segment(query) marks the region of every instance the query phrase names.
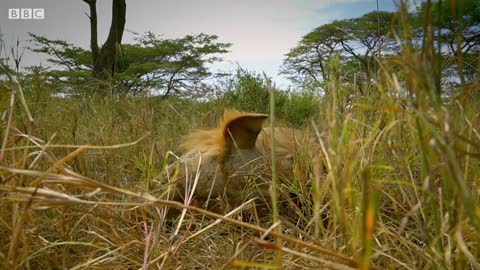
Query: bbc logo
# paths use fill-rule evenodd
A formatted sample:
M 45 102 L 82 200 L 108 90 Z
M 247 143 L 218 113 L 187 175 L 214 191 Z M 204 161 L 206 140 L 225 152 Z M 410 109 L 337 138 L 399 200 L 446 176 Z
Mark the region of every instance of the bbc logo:
M 44 19 L 45 15 L 45 10 L 42 8 L 33 9 L 31 8 L 17 8 L 15 9 L 9 9 L 8 12 L 8 18 L 11 19 Z

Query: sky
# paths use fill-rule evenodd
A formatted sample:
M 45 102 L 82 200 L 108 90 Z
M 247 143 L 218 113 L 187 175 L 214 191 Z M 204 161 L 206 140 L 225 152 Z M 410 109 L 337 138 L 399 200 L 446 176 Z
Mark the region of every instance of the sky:
M 278 73 L 285 54 L 298 43 L 301 37 L 321 25 L 337 20 L 357 17 L 377 9 L 377 0 L 226 0 L 126 0 L 127 7 L 125 31 L 123 43 L 133 42 L 134 33 L 143 33 L 149 30 L 166 38 L 178 38 L 186 35 L 203 33 L 217 35 L 220 42 L 233 43 L 229 53 L 223 55 L 224 63 L 213 66 L 213 70 L 233 71 L 238 65 L 250 71 L 264 72 L 271 77 L 278 86 L 285 87 L 289 85 L 288 80 Z M 47 38 L 65 40 L 88 50 L 90 34 L 88 15 L 88 5 L 81 0 L 0 0 L 0 32 L 8 50 L 19 40 L 21 48 L 32 45 L 28 40 L 28 32 L 46 36 Z M 111 0 L 97 0 L 98 28 L 99 43 L 103 43 L 107 37 L 111 19 Z M 43 8 L 45 12 L 43 20 L 8 20 L 8 10 L 12 8 Z M 40 56 L 26 50 L 21 66 L 46 64 L 45 57 Z M 393 11 L 397 8 L 393 0 L 378 0 L 379 10 Z

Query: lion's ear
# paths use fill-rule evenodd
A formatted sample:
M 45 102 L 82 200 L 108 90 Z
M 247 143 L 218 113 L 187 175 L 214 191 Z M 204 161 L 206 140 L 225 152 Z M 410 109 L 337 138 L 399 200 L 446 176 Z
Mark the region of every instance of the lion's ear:
M 264 114 L 252 113 L 244 113 L 236 111 L 225 111 L 223 120 L 221 125 L 224 138 L 227 143 L 227 147 L 234 147 L 242 149 L 250 149 L 255 148 L 255 146 L 258 135 L 262 129 L 263 123 L 267 118 L 268 116 Z

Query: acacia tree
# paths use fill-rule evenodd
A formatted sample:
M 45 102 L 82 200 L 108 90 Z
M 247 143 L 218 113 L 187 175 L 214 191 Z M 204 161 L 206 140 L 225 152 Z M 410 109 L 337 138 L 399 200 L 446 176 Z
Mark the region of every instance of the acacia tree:
M 182 38 L 174 39 L 164 39 L 148 31 L 146 34 L 136 39 L 138 43 L 125 46 L 122 52 L 121 58 L 119 62 L 118 72 L 115 77 L 118 80 L 128 89 L 133 92 L 141 92 L 145 87 L 158 90 L 165 96 L 173 94 L 179 95 L 180 94 L 190 93 L 198 88 L 199 84 L 212 75 L 208 68 L 208 65 L 222 60 L 219 55 L 227 52 L 231 44 L 217 42 L 218 36 L 202 34 L 194 35 L 188 35 Z
M 108 37 L 106 41 L 103 45 L 94 63 L 93 70 L 93 77 L 100 80 L 107 80 L 111 79 L 115 71 L 115 61 L 117 54 L 118 49 L 121 43 L 125 24 L 126 20 L 126 5 L 125 0 L 112 0 L 112 20 L 110 28 Z
M 458 77 L 462 85 L 474 81 L 478 73 L 478 66 L 477 66 L 480 50 L 480 2 L 477 0 L 468 0 L 458 1 L 452 6 L 452 0 L 445 0 L 441 2 L 434 3 L 429 6 L 428 3 L 423 3 L 417 13 L 418 20 L 425 24 L 426 14 L 430 11 L 436 20 L 434 32 L 438 48 L 438 52 L 444 60 L 441 66 L 443 70 L 443 75 L 450 77 Z
M 89 14 L 87 14 L 88 19 L 89 17 L 90 25 L 90 31 L 91 35 L 90 42 L 90 47 L 92 54 L 92 63 L 95 63 L 98 57 L 99 52 L 98 43 L 97 19 L 96 2 L 98 1 L 94 0 L 81 0 L 83 1 L 89 5 Z
M 390 53 L 396 49 L 394 39 L 389 35 L 391 22 L 393 13 L 389 12 L 377 12 L 375 11 L 364 15 L 359 18 L 342 20 L 323 25 L 317 28 L 303 37 L 296 48 L 294 48 L 287 54 L 282 66 L 282 73 L 290 75 L 293 78 L 300 78 L 311 80 L 320 85 L 324 82 L 329 80 L 332 73 L 328 70 L 327 61 L 334 55 L 339 55 L 343 70 L 344 76 L 348 73 L 358 73 L 363 74 L 367 83 L 370 79 L 374 71 L 374 56 L 378 55 L 382 52 L 386 53 Z M 355 65 L 353 60 L 359 64 Z
M 358 18 L 351 19 L 343 21 L 343 30 L 347 36 L 347 38 L 342 39 L 341 43 L 345 52 L 357 59 L 362 66 L 362 68 L 368 80 L 371 78 L 374 71 L 374 56 L 379 56 L 382 51 L 385 53 L 390 53 L 396 49 L 396 42 L 390 34 L 390 29 L 393 13 L 391 12 L 379 11 L 375 11 L 366 14 Z
M 333 70 L 328 69 L 328 59 L 338 54 L 341 65 L 337 67 L 342 81 L 352 81 L 351 74 L 355 74 L 357 79 L 363 77 L 365 82 L 370 83 L 376 71 L 376 57 L 394 56 L 399 52 L 399 45 L 390 33 L 391 29 L 399 28 L 393 19 L 394 13 L 386 12 L 372 12 L 357 18 L 342 20 L 323 25 L 317 28 L 303 37 L 296 47 L 292 48 L 283 61 L 282 73 L 289 75 L 293 81 L 306 81 L 322 87 L 324 82 L 331 79 Z M 429 1 L 423 2 L 419 9 L 410 15 L 412 31 L 417 35 L 412 41 L 413 47 L 426 46 L 435 47 L 438 55 L 438 63 L 431 63 L 435 74 L 437 89 L 441 90 L 440 83 L 441 77 L 449 79 L 454 86 L 459 82 L 464 85 L 478 80 L 480 45 L 480 0 L 465 0 L 461 1 L 443 0 L 433 3 Z
M 42 36 L 29 33 L 31 38 L 30 42 L 35 46 L 27 48 L 34 52 L 48 55 L 47 61 L 54 67 L 47 72 L 49 80 L 77 85 L 77 84 L 85 82 L 90 78 L 93 67 L 91 52 L 83 49 L 63 40 L 52 40 Z
M 165 96 L 172 95 L 189 94 L 198 89 L 202 83 L 213 75 L 208 68 L 209 64 L 221 61 L 220 55 L 227 52 L 231 44 L 217 42 L 218 36 L 202 34 L 196 35 L 190 35 L 177 39 L 163 39 L 152 33 L 148 33 L 136 39 L 136 43 L 122 45 L 121 53 L 117 56 L 116 71 L 112 79 L 121 86 L 116 89 L 126 94 L 135 94 L 154 90 L 159 94 Z M 52 40 L 38 35 L 30 34 L 34 46 L 31 50 L 38 53 L 43 53 L 49 56 L 47 60 L 55 66 L 48 73 L 49 80 L 65 82 L 69 85 L 76 84 L 88 81 L 91 75 L 92 66 L 92 53 L 62 40 Z
M 288 75 L 291 80 L 296 80 L 300 76 L 302 81 L 312 80 L 316 84 L 321 84 L 321 82 L 329 80 L 330 72 L 328 71 L 327 62 L 330 57 L 341 48 L 340 46 L 345 36 L 337 29 L 337 22 L 324 25 L 317 28 L 303 37 L 296 48 L 291 49 L 287 55 L 282 67 L 281 72 Z

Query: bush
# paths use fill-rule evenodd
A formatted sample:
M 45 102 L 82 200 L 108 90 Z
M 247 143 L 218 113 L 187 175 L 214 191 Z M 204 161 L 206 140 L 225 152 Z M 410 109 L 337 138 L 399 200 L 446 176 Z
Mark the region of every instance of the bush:
M 318 117 L 319 111 L 319 107 L 320 97 L 312 92 L 291 92 L 288 97 L 288 98 L 281 108 L 278 108 L 277 111 L 280 117 L 284 119 L 293 125 L 297 127 L 304 125 L 312 119 Z
M 245 111 L 263 113 L 269 113 L 270 96 L 268 88 L 268 78 L 264 75 L 254 73 L 238 67 L 236 74 L 227 82 L 226 87 L 227 89 L 224 95 L 223 100 L 226 106 L 240 110 Z M 285 93 L 275 88 L 276 94 L 276 107 L 282 107 L 285 102 L 287 97 Z
M 261 75 L 239 68 L 235 74 L 226 85 L 227 90 L 224 94 L 223 100 L 225 107 L 233 108 L 244 111 L 264 113 L 269 113 L 270 97 L 268 86 L 268 82 L 269 78 L 264 75 Z M 296 126 L 300 126 L 309 120 L 318 115 L 318 106 L 320 97 L 312 91 L 293 92 L 288 92 L 274 87 L 275 93 L 275 102 L 277 117 Z

